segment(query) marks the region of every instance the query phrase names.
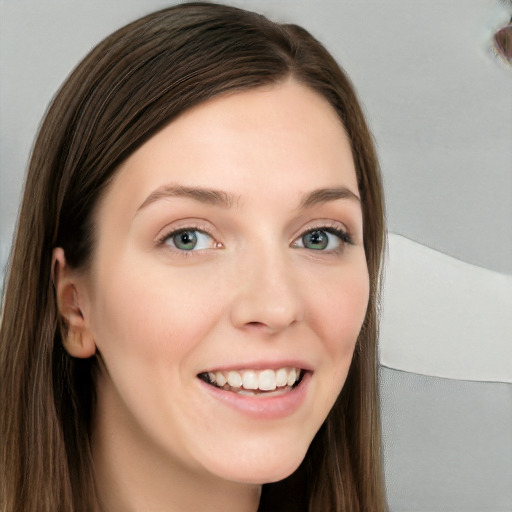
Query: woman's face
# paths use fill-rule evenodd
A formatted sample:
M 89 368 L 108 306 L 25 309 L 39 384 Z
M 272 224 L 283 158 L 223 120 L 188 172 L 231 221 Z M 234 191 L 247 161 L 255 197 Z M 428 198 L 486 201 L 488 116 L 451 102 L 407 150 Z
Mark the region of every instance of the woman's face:
M 283 84 L 217 98 L 192 108 L 155 135 L 123 163 L 97 208 L 97 243 L 91 270 L 77 285 L 86 324 L 105 365 L 98 382 L 98 424 L 100 444 L 112 439 L 123 455 L 149 452 L 175 468 L 238 482 L 261 483 L 283 479 L 297 468 L 344 384 L 368 302 L 369 281 L 363 245 L 362 213 L 350 143 L 334 110 L 320 95 L 290 80 Z

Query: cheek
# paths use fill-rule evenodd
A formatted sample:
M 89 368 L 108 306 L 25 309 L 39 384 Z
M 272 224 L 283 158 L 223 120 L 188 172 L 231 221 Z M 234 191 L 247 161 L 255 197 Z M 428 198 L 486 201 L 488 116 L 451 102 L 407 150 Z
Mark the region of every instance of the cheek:
M 214 327 L 220 315 L 219 305 L 211 299 L 215 294 L 210 288 L 209 281 L 203 275 L 194 280 L 187 272 L 171 273 L 155 266 L 143 275 L 131 272 L 132 267 L 120 264 L 109 273 L 109 278 L 96 296 L 93 319 L 94 336 L 106 368 L 98 395 L 103 394 L 104 402 L 101 410 L 106 421 L 124 425 L 137 433 L 141 428 L 162 446 L 171 446 L 183 455 L 184 451 L 168 441 L 173 438 L 178 445 L 182 443 L 188 417 L 184 412 L 188 411 L 195 379 L 194 366 L 205 339 Z
M 138 365 L 148 362 L 154 364 L 163 360 L 172 361 L 177 365 L 189 354 L 212 327 L 218 315 L 215 310 L 216 304 L 211 298 L 216 296 L 203 288 L 209 280 L 193 278 L 186 273 L 169 275 L 155 270 L 139 273 L 131 271 L 133 266 L 119 264 L 104 282 L 109 284 L 101 287 L 101 293 L 97 293 L 95 299 L 92 320 L 93 333 L 99 350 L 105 358 L 110 355 L 112 360 L 124 360 L 129 357 L 135 358 Z M 202 282 L 203 289 L 197 289 Z
M 360 265 L 352 271 L 345 272 L 337 278 L 331 279 L 321 292 L 317 292 L 315 312 L 314 328 L 322 340 L 331 360 L 336 365 L 335 370 L 345 374 L 348 369 L 359 333 L 365 317 L 369 298 L 369 280 L 366 265 Z

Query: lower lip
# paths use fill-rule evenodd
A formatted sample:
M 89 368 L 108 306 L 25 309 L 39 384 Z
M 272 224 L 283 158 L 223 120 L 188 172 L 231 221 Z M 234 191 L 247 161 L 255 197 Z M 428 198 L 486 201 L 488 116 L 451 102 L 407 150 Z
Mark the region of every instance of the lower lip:
M 262 419 L 266 420 L 283 418 L 291 415 L 298 410 L 305 400 L 311 376 L 311 371 L 304 374 L 299 384 L 291 390 L 281 395 L 266 397 L 263 395 L 242 395 L 235 392 L 227 391 L 204 382 L 200 381 L 207 391 L 216 399 L 222 402 L 228 406 L 246 415 L 255 419 Z

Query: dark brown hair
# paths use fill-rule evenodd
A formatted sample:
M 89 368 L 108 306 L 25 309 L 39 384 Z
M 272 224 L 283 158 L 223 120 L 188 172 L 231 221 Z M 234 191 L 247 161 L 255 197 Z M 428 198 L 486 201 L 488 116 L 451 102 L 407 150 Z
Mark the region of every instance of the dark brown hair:
M 118 30 L 93 49 L 69 76 L 50 106 L 37 137 L 29 167 L 5 291 L 3 317 L 0 334 L 0 430 L 1 440 L 0 463 L 1 508 L 2 512 L 90 512 L 97 509 L 89 434 L 95 402 L 95 357 L 87 360 L 72 359 L 64 349 L 51 273 L 52 249 L 62 246 L 70 266 L 86 269 L 94 250 L 93 209 L 122 161 L 183 111 L 216 96 L 280 82 L 290 77 L 325 97 L 337 113 L 350 139 L 363 206 L 364 242 L 370 279 L 370 301 L 346 383 L 330 414 L 313 441 L 302 466 L 287 480 L 264 486 L 260 510 L 379 512 L 385 510 L 381 464 L 376 362 L 377 318 L 380 267 L 385 233 L 381 180 L 372 139 L 350 81 L 325 48 L 305 30 L 295 25 L 276 24 L 259 15 L 231 7 L 205 3 L 188 3 L 153 13 Z

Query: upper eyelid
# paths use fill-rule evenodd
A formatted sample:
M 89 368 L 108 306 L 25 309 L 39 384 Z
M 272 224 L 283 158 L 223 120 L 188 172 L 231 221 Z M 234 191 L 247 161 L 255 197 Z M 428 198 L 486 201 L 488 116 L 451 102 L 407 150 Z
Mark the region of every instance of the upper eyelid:
M 187 220 L 183 219 L 183 225 L 179 226 L 174 225 L 182 221 L 176 221 L 172 223 L 173 225 L 162 228 L 156 236 L 155 241 L 159 241 L 164 240 L 170 236 L 177 233 L 187 231 L 198 231 L 207 235 L 208 235 L 214 239 L 216 239 L 216 235 L 214 234 L 212 229 L 207 226 L 205 221 L 199 220 L 195 221 L 191 220 Z
M 318 219 L 320 220 L 310 222 L 305 225 L 297 231 L 293 237 L 293 241 L 308 232 L 318 230 L 332 230 L 341 231 L 346 234 L 352 238 L 352 230 L 344 223 L 340 221 L 323 219 Z
M 292 246 L 294 244 L 308 233 L 316 231 L 324 231 L 340 239 L 340 244 L 343 246 L 348 244 L 350 245 L 354 245 L 353 239 L 350 233 L 346 229 L 342 229 L 338 227 L 323 226 L 317 226 L 319 227 L 309 228 L 304 231 L 292 241 Z

